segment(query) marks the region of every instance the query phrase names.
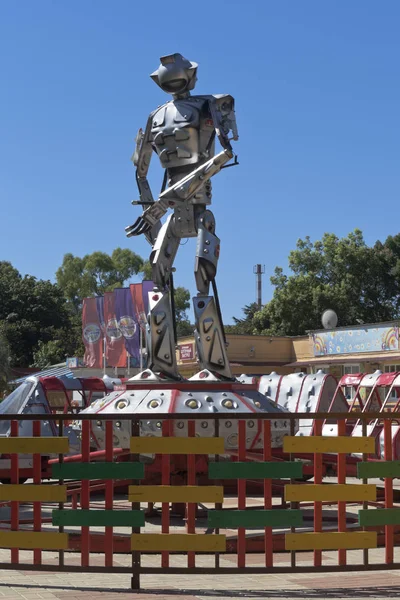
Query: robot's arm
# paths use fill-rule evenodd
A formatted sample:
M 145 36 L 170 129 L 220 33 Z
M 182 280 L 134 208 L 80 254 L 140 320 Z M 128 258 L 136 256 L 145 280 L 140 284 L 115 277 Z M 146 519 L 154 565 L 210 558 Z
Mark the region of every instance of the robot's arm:
M 140 201 L 133 203 L 145 205 L 152 204 L 154 201 L 152 193 L 147 179 L 147 175 L 149 168 L 153 150 L 151 144 L 150 137 L 152 118 L 152 113 L 147 122 L 145 132 L 140 128 L 136 138 L 136 147 L 132 159 L 133 163 L 136 168 L 136 179 L 140 196 Z
M 233 155 L 231 143 L 232 140 L 236 141 L 239 139 L 234 108 L 234 100 L 232 96 L 228 95 L 214 95 L 209 100 L 209 107 L 216 134 L 222 147 Z
M 139 190 L 140 200 L 131 202 L 133 204 L 139 204 L 145 209 L 155 204 L 151 189 L 147 179 L 147 175 L 149 168 L 153 150 L 150 136 L 153 113 L 149 117 L 145 132 L 140 128 L 136 138 L 136 147 L 131 160 L 136 168 L 136 180 Z M 134 224 L 125 228 L 127 237 L 143 234 L 152 246 L 161 226 L 160 221 L 155 221 L 151 224 L 144 221 L 142 215 L 136 220 Z
M 130 229 L 128 236 L 133 235 L 145 234 L 157 225 L 162 217 L 167 211 L 169 207 L 175 206 L 175 204 L 190 200 L 204 184 L 204 183 L 221 170 L 228 161 L 232 159 L 233 153 L 231 150 L 225 149 L 207 161 L 160 194 L 159 199 L 146 208 L 142 215 Z

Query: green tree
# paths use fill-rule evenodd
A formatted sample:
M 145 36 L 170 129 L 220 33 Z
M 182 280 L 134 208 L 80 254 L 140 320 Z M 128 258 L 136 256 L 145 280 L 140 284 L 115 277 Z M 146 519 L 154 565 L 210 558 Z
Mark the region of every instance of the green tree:
M 241 334 L 246 334 L 250 335 L 254 333 L 254 317 L 258 310 L 258 305 L 255 301 L 253 303 L 246 305 L 243 309 L 244 318 L 239 318 L 233 317 L 234 325 L 225 325 L 225 329 L 226 333 Z
M 65 350 L 63 343 L 58 338 L 47 342 L 39 341 L 35 351 L 33 353 L 33 361 L 32 366 L 42 370 L 52 365 L 63 361 L 65 358 L 64 350 Z
M 178 337 L 182 337 L 192 335 L 195 327 L 191 324 L 186 311 L 190 308 L 190 291 L 183 287 L 176 287 L 174 296 L 177 333 Z
M 152 270 L 151 263 L 147 260 L 145 260 L 142 267 L 141 271 L 143 274 L 143 279 L 151 281 L 152 279 Z
M 107 291 L 111 291 L 117 287 L 122 287 L 132 276 L 142 272 L 144 267 L 144 262 L 141 257 L 129 249 L 116 248 L 111 255 L 97 251 L 80 258 L 70 253 L 65 255 L 62 264 L 56 272 L 57 282 L 71 306 L 76 313 L 80 312 L 83 298 L 93 296 L 102 295 Z
M 0 292 L 1 296 L 0 311 L 0 333 L 8 344 L 12 366 L 29 366 L 33 359 L 33 352 L 39 341 L 47 342 L 70 329 L 70 321 L 67 303 L 60 288 L 49 281 L 39 280 L 29 275 L 23 277 L 10 263 L 0 261 Z
M 10 357 L 9 348 L 7 343 L 4 337 L 0 336 L 0 392 L 3 392 L 7 387 L 7 383 L 9 379 L 10 373 Z
M 261 311 L 255 313 L 253 322 L 256 332 L 274 335 L 303 335 L 308 330 L 321 328 L 321 313 L 329 307 L 337 312 L 340 326 L 350 325 L 360 321 L 367 323 L 391 320 L 400 316 L 400 234 L 389 238 L 383 243 L 377 241 L 372 248 L 366 244 L 361 230 L 356 230 L 340 240 L 335 234 L 324 234 L 322 240 L 313 243 L 309 237 L 298 240 L 296 249 L 289 254 L 290 275 L 285 275 L 281 267 L 277 267 L 271 281 L 275 288 L 271 301 L 266 304 Z
M 14 268 L 10 262 L 4 261 L 0 261 L 0 321 L 4 319 L 9 314 L 13 312 L 14 303 L 18 292 L 18 287 L 22 279 L 22 277 L 18 270 Z
M 64 349 L 64 356 L 74 357 L 72 356 L 83 357 L 85 350 L 82 337 L 82 316 L 81 312 L 77 313 L 71 313 L 69 310 L 69 328 L 61 331 L 59 337 L 60 341 L 62 341 Z

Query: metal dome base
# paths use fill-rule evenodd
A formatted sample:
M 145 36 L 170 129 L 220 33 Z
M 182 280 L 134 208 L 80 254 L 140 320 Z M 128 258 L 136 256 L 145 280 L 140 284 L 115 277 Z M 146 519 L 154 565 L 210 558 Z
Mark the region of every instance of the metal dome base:
M 230 420 L 230 415 L 241 413 L 246 417 L 247 430 L 246 445 L 249 450 L 262 450 L 261 421 L 251 419 L 252 414 L 263 413 L 284 414 L 288 412 L 258 391 L 257 384 L 244 384 L 236 380 L 230 381 L 220 379 L 208 370 L 202 370 L 190 379 L 177 381 L 168 380 L 148 369 L 129 380 L 108 395 L 94 403 L 81 413 L 120 414 L 141 414 L 140 427 L 142 436 L 161 436 L 162 419 L 163 415 L 176 413 L 179 417 L 171 422 L 171 435 L 183 437 L 188 435 L 188 420 L 194 419 L 196 436 L 212 438 L 215 434 L 215 421 L 211 416 L 219 415 L 219 435 L 225 438 L 225 450 L 235 450 L 238 445 L 237 419 Z M 271 421 L 271 435 L 272 447 L 278 448 L 282 447 L 283 437 L 290 433 L 290 422 L 282 418 Z M 114 422 L 114 443 L 122 448 L 128 448 L 131 433 L 129 421 L 123 420 Z M 104 424 L 100 422 L 93 424 L 93 432 L 99 445 L 103 448 L 105 444 Z M 221 414 L 226 415 L 226 419 L 220 418 Z M 142 417 L 148 414 L 149 420 Z

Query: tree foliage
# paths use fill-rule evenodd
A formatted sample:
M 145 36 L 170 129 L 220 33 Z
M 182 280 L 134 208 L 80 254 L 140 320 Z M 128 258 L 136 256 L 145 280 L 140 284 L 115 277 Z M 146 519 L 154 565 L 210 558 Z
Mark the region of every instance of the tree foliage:
M 65 349 L 63 342 L 59 339 L 54 339 L 46 342 L 39 341 L 35 351 L 33 353 L 33 361 L 32 366 L 42 370 L 61 362 L 66 358 L 64 353 Z
M 360 230 L 356 230 L 342 239 L 331 233 L 326 233 L 321 240 L 313 243 L 309 237 L 298 240 L 296 249 L 289 254 L 289 263 L 290 275 L 286 275 L 281 267 L 277 267 L 271 281 L 275 289 L 271 301 L 266 304 L 260 312 L 256 312 L 253 319 L 254 331 L 271 335 L 303 335 L 308 330 L 321 329 L 321 315 L 325 309 L 332 308 L 337 312 L 340 326 L 352 325 L 358 322 L 370 323 L 391 320 L 400 317 L 400 234 L 388 237 L 384 243 L 378 241 L 371 247 L 367 245 Z
M 10 372 L 10 354 L 8 345 L 4 337 L 0 335 L 0 392 L 4 391 L 7 387 L 7 383 L 9 378 Z
M 47 342 L 58 336 L 62 339 L 66 336 L 70 326 L 69 312 L 66 301 L 60 288 L 49 281 L 39 280 L 29 274 L 23 277 L 9 262 L 0 262 L 0 293 L 1 297 L 0 310 L 0 333 L 9 347 L 11 363 L 14 366 L 28 366 L 32 363 L 34 349 L 40 341 Z
M 134 275 L 143 272 L 145 264 L 141 257 L 129 249 L 116 248 L 111 255 L 98 251 L 92 253 L 81 258 L 69 253 L 65 255 L 62 264 L 56 273 L 57 282 L 68 301 L 76 312 L 79 312 L 82 304 L 83 298 L 93 296 L 102 295 L 107 291 L 111 291 L 117 287 L 122 287 Z
M 143 263 L 143 267 L 142 267 L 141 271 L 143 274 L 143 279 L 146 280 L 150 281 L 153 279 L 152 272 L 152 268 L 151 264 L 149 260 L 145 260 Z
M 183 287 L 176 287 L 174 296 L 177 333 L 178 337 L 182 337 L 192 335 L 194 330 L 194 326 L 190 322 L 186 311 L 190 308 L 190 291 Z
M 239 334 L 245 334 L 250 335 L 254 333 L 254 317 L 258 309 L 258 304 L 255 302 L 247 305 L 243 308 L 244 318 L 239 318 L 233 317 L 234 323 L 233 325 L 225 325 L 225 329 L 226 333 Z

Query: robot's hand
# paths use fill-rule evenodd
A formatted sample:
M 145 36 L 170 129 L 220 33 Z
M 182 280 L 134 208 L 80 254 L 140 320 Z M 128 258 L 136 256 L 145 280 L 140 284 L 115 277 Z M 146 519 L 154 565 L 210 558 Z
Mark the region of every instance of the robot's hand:
M 159 199 L 145 209 L 142 215 L 142 217 L 146 223 L 147 223 L 151 226 L 154 226 L 164 216 L 168 209 L 168 203 L 164 200 Z
M 140 217 L 136 220 L 134 224 L 126 228 L 125 229 L 127 237 L 137 236 L 139 235 L 148 233 L 160 220 L 167 211 L 167 207 L 165 206 L 164 202 L 156 201 L 147 208 L 144 211 Z
M 137 236 L 143 234 L 145 234 L 149 232 L 151 228 L 151 225 L 147 223 L 146 222 L 143 218 L 143 215 L 136 220 L 134 224 L 125 228 L 126 233 L 127 237 Z

